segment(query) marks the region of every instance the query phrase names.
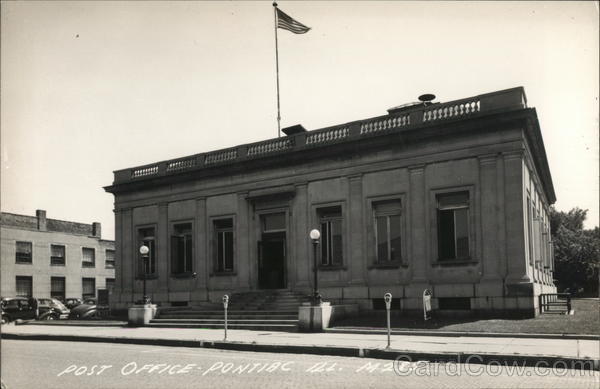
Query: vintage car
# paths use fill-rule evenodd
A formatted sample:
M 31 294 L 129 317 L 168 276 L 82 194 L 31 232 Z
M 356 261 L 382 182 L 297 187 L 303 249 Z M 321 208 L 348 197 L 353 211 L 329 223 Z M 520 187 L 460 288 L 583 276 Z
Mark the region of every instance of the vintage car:
M 69 315 L 69 319 L 76 320 L 99 319 L 108 316 L 108 306 L 98 305 L 95 298 L 86 299 L 82 304 L 77 306 L 72 309 Z
M 61 301 L 55 298 L 38 298 L 38 302 L 41 312 L 42 307 L 48 307 L 51 309 L 43 309 L 45 311 L 43 312 L 53 310 L 52 313 L 43 317 L 40 311 L 40 320 L 48 320 L 67 319 L 70 311 Z
M 25 320 L 32 320 L 36 319 L 36 313 L 32 305 L 32 300 L 34 299 L 23 297 L 14 297 L 12 298 L 2 298 L 0 303 L 2 319 L 2 323 L 7 323 L 18 319 Z M 38 304 L 38 320 L 56 320 L 61 318 L 65 318 L 68 316 L 69 310 L 59 301 L 55 299 L 45 298 L 35 299 Z
M 65 301 L 65 306 L 70 309 L 72 309 L 77 306 L 83 303 L 83 300 L 80 298 L 66 298 Z

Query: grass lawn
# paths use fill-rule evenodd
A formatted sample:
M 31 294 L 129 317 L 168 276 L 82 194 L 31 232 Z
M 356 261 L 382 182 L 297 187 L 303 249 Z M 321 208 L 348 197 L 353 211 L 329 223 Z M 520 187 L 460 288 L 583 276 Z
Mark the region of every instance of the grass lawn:
M 599 299 L 572 299 L 572 307 L 575 311 L 574 315 L 548 314 L 543 314 L 531 319 L 487 319 L 472 317 L 434 317 L 426 322 L 421 318 L 413 317 L 391 316 L 391 327 L 398 330 L 425 329 L 435 331 L 486 332 L 516 333 L 580 334 L 600 334 L 600 322 Z M 386 328 L 386 318 L 383 311 L 381 314 L 348 318 L 336 322 L 334 328 Z

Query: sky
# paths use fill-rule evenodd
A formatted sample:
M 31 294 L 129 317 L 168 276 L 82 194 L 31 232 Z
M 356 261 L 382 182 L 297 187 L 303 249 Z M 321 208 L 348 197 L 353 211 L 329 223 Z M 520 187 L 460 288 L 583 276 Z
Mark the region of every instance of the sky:
M 100 221 L 105 239 L 114 239 L 113 197 L 101 187 L 111 184 L 116 170 L 270 138 L 277 137 L 274 16 L 271 2 L 181 2 L 1 1 L 1 32 L 0 105 L 1 210 L 7 212 L 34 215 L 36 209 L 47 209 L 47 217 L 88 223 Z M 442 102 L 523 85 L 530 107 L 536 107 L 557 196 L 556 209 L 568 210 L 576 206 L 589 210 L 586 228 L 598 226 L 599 203 L 598 96 L 599 15 L 597 2 L 319 2 L 279 1 L 279 8 L 312 29 L 302 36 L 278 30 L 282 128 L 300 123 L 309 130 L 384 114 L 388 108 L 413 101 L 422 93 L 432 93 Z

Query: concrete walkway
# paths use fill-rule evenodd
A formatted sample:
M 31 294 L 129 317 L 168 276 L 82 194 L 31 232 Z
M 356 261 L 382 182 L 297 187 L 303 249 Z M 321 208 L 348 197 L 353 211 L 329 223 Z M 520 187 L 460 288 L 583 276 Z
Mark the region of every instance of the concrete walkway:
M 6 324 L 1 327 L 3 339 L 35 339 L 149 344 L 196 347 L 208 347 L 249 351 L 271 351 L 331 355 L 366 356 L 393 359 L 399 355 L 411 355 L 430 360 L 436 357 L 451 359 L 467 355 L 483 356 L 488 359 L 495 357 L 507 359 L 543 359 L 600 360 L 600 341 L 596 340 L 526 338 L 439 336 L 391 335 L 391 349 L 386 349 L 387 336 L 380 334 L 332 333 L 299 333 L 241 330 L 229 330 L 227 342 L 223 342 L 224 331 L 213 329 L 166 328 L 88 327 Z

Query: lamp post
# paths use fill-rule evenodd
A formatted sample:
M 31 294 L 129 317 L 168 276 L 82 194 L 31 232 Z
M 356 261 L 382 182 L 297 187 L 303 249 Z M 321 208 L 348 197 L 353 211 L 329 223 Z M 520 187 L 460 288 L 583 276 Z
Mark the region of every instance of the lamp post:
M 313 244 L 313 265 L 314 279 L 313 288 L 314 286 L 313 295 L 313 305 L 321 305 L 321 297 L 318 291 L 318 272 L 317 253 L 318 243 L 319 245 L 320 231 L 317 229 L 312 229 L 309 234 Z
M 149 300 L 146 293 L 146 277 L 147 273 L 146 271 L 147 265 L 147 261 L 149 257 L 149 249 L 146 245 L 142 245 L 139 249 L 140 254 L 141 254 L 143 269 L 142 275 L 143 279 L 143 304 L 148 304 Z

